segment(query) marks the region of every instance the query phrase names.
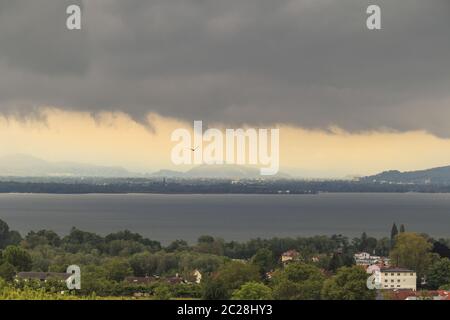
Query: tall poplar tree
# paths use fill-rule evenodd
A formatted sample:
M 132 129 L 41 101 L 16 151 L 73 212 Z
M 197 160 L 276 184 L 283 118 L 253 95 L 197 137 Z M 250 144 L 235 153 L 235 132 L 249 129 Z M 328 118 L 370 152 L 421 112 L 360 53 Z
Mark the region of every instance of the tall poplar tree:
M 395 240 L 398 234 L 398 230 L 395 221 L 394 223 L 391 230 L 391 248 L 393 248 L 395 244 Z

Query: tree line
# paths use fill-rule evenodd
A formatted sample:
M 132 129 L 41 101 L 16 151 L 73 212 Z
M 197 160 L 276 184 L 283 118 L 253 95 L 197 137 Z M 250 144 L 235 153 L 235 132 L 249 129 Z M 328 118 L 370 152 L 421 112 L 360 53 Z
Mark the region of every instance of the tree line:
M 77 264 L 82 268 L 82 290 L 73 294 L 79 297 L 130 297 L 137 292 L 153 298 L 254 299 L 373 299 L 375 292 L 366 288 L 367 274 L 363 268 L 356 266 L 353 257 L 356 252 L 365 251 L 375 255 L 388 256 L 395 265 L 416 270 L 420 286 L 425 289 L 449 288 L 450 283 L 450 257 L 449 240 L 442 239 L 436 240 L 426 235 L 406 232 L 404 225 L 399 231 L 395 223 L 391 230 L 391 236 L 379 239 L 368 236 L 364 231 L 360 237 L 350 239 L 341 235 L 288 238 L 254 239 L 244 242 L 228 241 L 208 235 L 200 236 L 195 244 L 190 244 L 183 240 L 176 240 L 165 246 L 158 242 L 127 230 L 113 233 L 104 236 L 72 228 L 68 235 L 62 237 L 51 230 L 31 231 L 23 237 L 0 219 L 0 279 L 0 295 L 14 295 L 18 292 L 37 292 L 36 296 L 47 294 L 57 294 L 65 289 L 61 281 L 48 281 L 44 284 L 40 283 L 13 281 L 18 272 L 26 271 L 49 272 L 65 272 L 68 265 Z M 297 260 L 286 265 L 281 263 L 280 256 L 289 249 L 300 252 Z M 151 277 L 157 280 L 144 284 L 135 284 L 124 281 L 128 276 L 141 277 Z M 197 269 L 202 275 L 202 283 L 195 283 L 193 273 Z M 171 283 L 167 280 L 177 275 L 186 281 Z

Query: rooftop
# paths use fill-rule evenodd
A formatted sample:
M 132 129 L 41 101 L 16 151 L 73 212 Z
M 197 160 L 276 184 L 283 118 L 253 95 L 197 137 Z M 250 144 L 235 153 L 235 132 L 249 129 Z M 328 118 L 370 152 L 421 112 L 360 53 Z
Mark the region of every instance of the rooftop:
M 125 281 L 130 283 L 147 284 L 153 282 L 157 280 L 155 277 L 134 277 L 130 276 L 125 278 Z
M 415 273 L 415 271 L 409 269 L 401 268 L 381 268 L 380 272 L 398 272 L 396 273 L 400 272 L 411 273 Z
M 285 252 L 282 255 L 282 256 L 293 257 L 299 256 L 299 252 L 295 250 L 289 250 Z
M 48 280 L 46 279 L 54 278 L 64 280 L 68 279 L 71 275 L 70 273 L 66 273 L 48 272 L 18 272 L 17 277 L 24 279 L 29 279 Z

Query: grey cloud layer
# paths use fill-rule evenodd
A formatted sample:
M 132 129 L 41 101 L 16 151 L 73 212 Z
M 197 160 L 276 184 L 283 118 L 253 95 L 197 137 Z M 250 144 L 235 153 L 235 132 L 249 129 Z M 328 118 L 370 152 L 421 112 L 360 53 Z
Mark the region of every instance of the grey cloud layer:
M 140 120 L 149 112 L 186 119 L 230 123 L 287 123 L 309 128 L 324 128 L 333 125 L 352 131 L 386 128 L 401 130 L 424 129 L 439 135 L 450 137 L 450 0 L 399 0 L 395 1 L 321 0 L 107 0 L 83 1 L 83 30 L 69 31 L 65 29 L 65 7 L 78 1 L 42 0 L 0 0 L 0 108 L 4 113 L 27 114 L 34 112 L 39 105 L 51 105 L 72 110 L 96 111 L 105 110 L 123 111 Z M 378 3 L 382 8 L 382 31 L 372 32 L 365 28 L 365 11 L 369 3 Z

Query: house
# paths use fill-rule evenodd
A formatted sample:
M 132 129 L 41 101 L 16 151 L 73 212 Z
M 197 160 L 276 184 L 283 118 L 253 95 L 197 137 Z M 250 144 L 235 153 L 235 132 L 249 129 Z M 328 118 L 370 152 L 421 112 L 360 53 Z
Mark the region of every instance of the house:
M 381 260 L 379 262 L 380 266 L 383 267 L 390 267 L 390 258 L 385 257 L 381 257 Z
M 444 290 L 438 290 L 434 292 L 437 293 L 433 295 L 433 300 L 441 300 L 450 301 L 450 291 Z
M 355 262 L 357 265 L 368 266 L 373 265 L 375 264 L 380 266 L 381 267 L 388 267 L 390 262 L 390 258 L 372 255 L 366 252 L 361 252 L 359 253 L 354 254 L 354 258 Z
M 199 270 L 195 269 L 197 270 L 194 270 L 193 275 L 195 279 L 195 281 L 194 279 L 195 283 L 200 284 L 202 279 L 202 275 Z
M 295 250 L 288 250 L 281 255 L 281 262 L 285 264 L 293 261 L 298 261 L 300 258 L 300 253 Z
M 66 282 L 68 286 L 70 282 L 71 283 L 74 284 L 73 279 L 69 279 L 72 275 L 73 274 L 69 273 L 47 272 L 19 272 L 16 276 L 15 280 L 16 282 L 25 281 L 23 282 L 32 281 L 37 281 L 43 283 L 45 283 L 50 280 L 58 281 L 62 283 Z M 64 290 L 60 293 L 64 294 Z
M 367 273 L 372 274 L 384 268 L 388 268 L 389 266 L 390 265 L 383 260 L 380 261 L 374 264 L 366 265 L 360 265 L 363 266 L 365 268 Z
M 30 281 L 35 280 L 45 282 L 52 279 L 63 281 L 66 281 L 72 274 L 68 273 L 46 272 L 19 272 L 16 276 L 16 280 Z
M 355 261 L 356 260 L 366 260 L 370 259 L 370 254 L 366 252 L 361 252 L 354 254 Z
M 125 278 L 125 281 L 132 284 L 140 284 L 144 285 L 152 283 L 158 280 L 156 279 L 158 278 L 146 276 L 144 277 L 134 277 L 130 276 Z
M 368 274 L 372 274 L 379 271 L 381 268 L 382 267 L 376 264 L 374 264 L 372 265 L 367 266 L 366 271 Z
M 165 279 L 168 284 L 172 285 L 184 283 L 186 281 L 181 277 L 178 275 L 180 274 L 176 274 L 175 277 L 169 277 Z
M 446 300 L 450 301 L 450 292 L 445 290 L 425 291 L 419 291 L 421 292 L 410 290 L 393 290 L 391 294 L 390 299 L 395 300 Z
M 379 272 L 379 276 L 381 285 L 381 289 L 389 290 L 397 290 L 408 289 L 414 291 L 416 291 L 417 276 L 415 271 L 407 269 L 399 268 L 382 268 Z

